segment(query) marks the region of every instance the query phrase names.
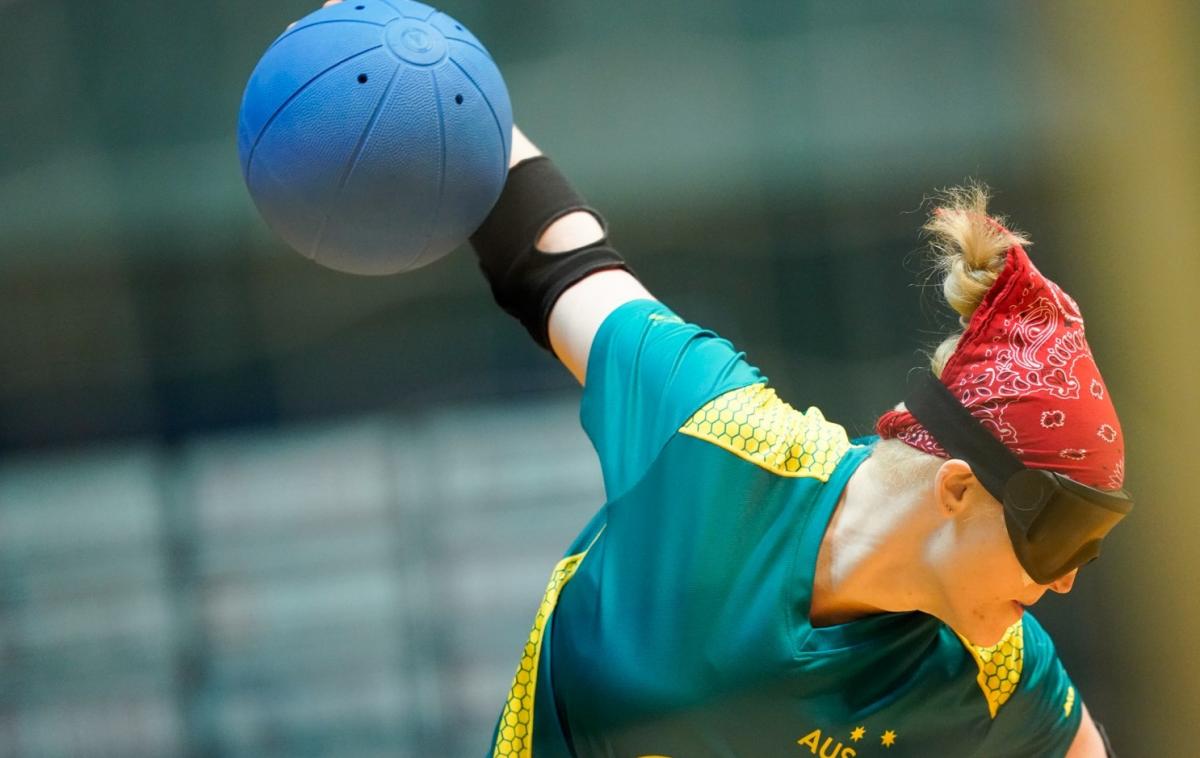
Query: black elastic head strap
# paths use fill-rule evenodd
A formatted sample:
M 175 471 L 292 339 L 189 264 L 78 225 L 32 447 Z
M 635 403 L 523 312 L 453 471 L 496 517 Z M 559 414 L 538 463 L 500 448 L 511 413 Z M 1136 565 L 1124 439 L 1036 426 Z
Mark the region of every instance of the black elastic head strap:
M 1007 523 L 1011 532 L 1014 528 L 1022 535 L 1027 535 L 1040 514 L 1050 493 L 1042 491 L 1037 492 L 1043 498 L 1037 502 L 1015 501 L 1009 483 L 1025 480 L 1017 474 L 1030 471 L 1011 450 L 987 430 L 931 371 L 923 371 L 918 374 L 905 401 L 908 410 L 949 454 L 968 463 L 974 475 L 984 487 L 1004 508 Z
M 990 494 L 1003 505 L 1006 525 L 1018 557 L 1029 575 L 1040 583 L 1047 583 L 1097 556 L 1101 542 L 1110 529 L 1132 509 L 1132 500 L 1126 491 L 1106 492 L 1084 485 L 1053 471 L 1028 468 L 1002 442 L 989 432 L 932 372 L 920 372 L 911 388 L 906 403 L 908 410 L 929 432 L 948 454 L 968 463 L 976 477 Z
M 1024 464 L 1001 442 L 983 428 L 974 416 L 931 371 L 921 371 L 904 401 L 908 410 L 933 436 L 938 443 L 951 455 L 967 462 L 987 491 L 1000 502 L 1004 502 L 1006 485 L 1011 476 L 1025 468 Z

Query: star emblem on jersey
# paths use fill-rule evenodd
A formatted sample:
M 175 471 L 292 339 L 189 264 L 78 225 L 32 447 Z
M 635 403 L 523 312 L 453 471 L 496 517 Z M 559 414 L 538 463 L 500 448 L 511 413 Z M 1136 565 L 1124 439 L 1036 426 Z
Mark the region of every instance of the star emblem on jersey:
M 860 741 L 864 736 L 866 731 L 864 726 L 859 726 L 852 730 L 850 735 L 850 739 L 855 742 Z
M 896 733 L 892 730 L 886 730 L 881 737 L 881 744 L 886 747 L 890 747 L 896 742 Z

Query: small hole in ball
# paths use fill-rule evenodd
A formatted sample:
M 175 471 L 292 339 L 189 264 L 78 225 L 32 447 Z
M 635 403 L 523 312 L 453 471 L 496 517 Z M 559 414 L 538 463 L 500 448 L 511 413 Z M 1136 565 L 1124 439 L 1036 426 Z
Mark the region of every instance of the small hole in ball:
M 458 94 L 455 98 L 455 102 L 460 105 L 462 104 L 464 99 L 462 95 Z
M 358 75 L 357 80 L 360 84 L 364 84 L 368 82 L 368 77 L 366 73 L 362 73 Z
M 362 10 L 366 7 L 363 5 L 358 5 L 354 7 L 357 10 Z
M 463 29 L 461 26 L 461 25 L 456 24 L 455 27 L 455 29 L 459 31 L 463 31 Z

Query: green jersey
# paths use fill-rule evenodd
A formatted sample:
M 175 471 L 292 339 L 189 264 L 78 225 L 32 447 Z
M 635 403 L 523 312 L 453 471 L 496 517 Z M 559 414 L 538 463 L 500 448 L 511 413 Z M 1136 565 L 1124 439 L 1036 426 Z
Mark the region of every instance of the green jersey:
M 818 548 L 846 481 L 870 452 L 876 438 L 851 439 L 815 407 L 802 412 L 779 400 L 764 376 L 725 340 L 681 320 L 659 302 L 640 300 L 622 305 L 604 321 L 591 348 L 580 418 L 599 455 L 607 500 L 554 569 L 495 732 L 493 756 L 595 756 L 693 758 L 701 756 L 819 756 L 826 758 L 877 756 L 1063 756 L 1079 727 L 1082 707 L 1044 629 L 1028 613 L 992 648 L 974 647 L 937 619 L 918 612 L 878 614 L 834 626 L 813 627 L 808 616 Z

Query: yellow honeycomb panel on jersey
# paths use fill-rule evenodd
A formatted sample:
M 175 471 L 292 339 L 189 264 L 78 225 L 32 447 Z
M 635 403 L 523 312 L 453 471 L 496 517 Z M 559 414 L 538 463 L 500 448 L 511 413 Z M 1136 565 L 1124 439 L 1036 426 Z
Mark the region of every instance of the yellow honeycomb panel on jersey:
M 965 637 L 959 636 L 965 646 L 976 662 L 979 668 L 977 682 L 986 699 L 991 717 L 995 718 L 999 710 L 1009 699 L 1015 691 L 1021 677 L 1023 662 L 1023 623 L 1018 619 L 1005 633 L 999 642 L 992 646 L 985 647 L 972 645 Z
M 532 751 L 534 702 L 538 668 L 543 638 L 548 620 L 556 605 L 561 591 L 572 577 L 589 550 L 581 552 L 564 558 L 555 566 L 535 617 L 534 623 L 523 649 L 521 659 L 502 713 L 493 753 L 493 758 L 530 758 Z
M 707 441 L 780 476 L 791 477 L 809 477 L 826 482 L 851 444 L 843 427 L 826 420 L 818 408 L 812 406 L 803 414 L 777 397 L 775 391 L 759 383 L 728 392 L 703 405 L 680 429 L 680 433 Z

